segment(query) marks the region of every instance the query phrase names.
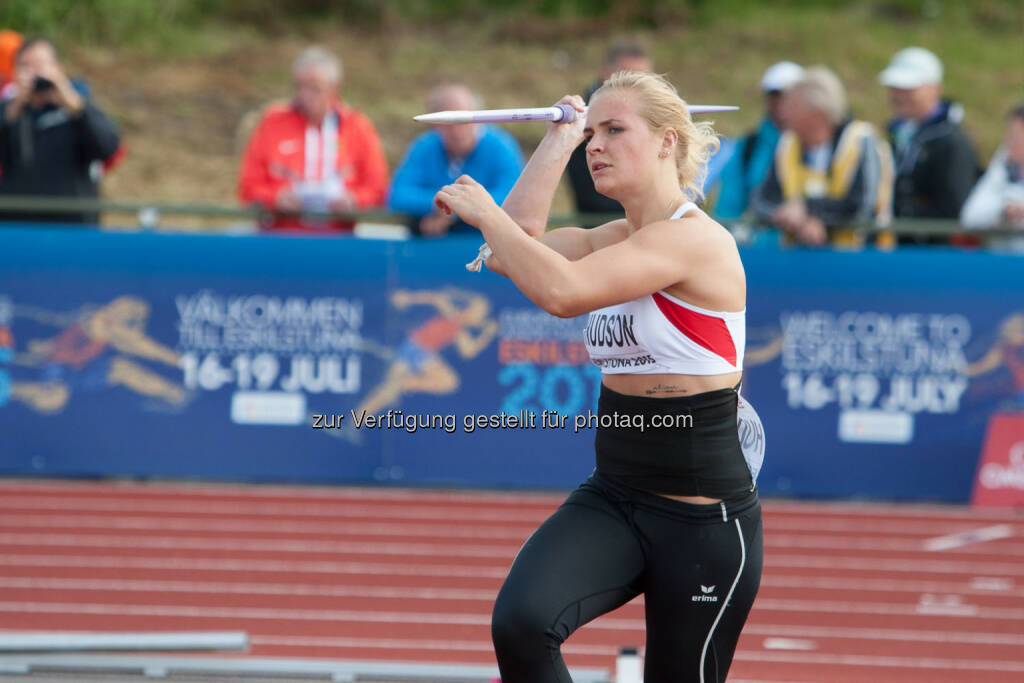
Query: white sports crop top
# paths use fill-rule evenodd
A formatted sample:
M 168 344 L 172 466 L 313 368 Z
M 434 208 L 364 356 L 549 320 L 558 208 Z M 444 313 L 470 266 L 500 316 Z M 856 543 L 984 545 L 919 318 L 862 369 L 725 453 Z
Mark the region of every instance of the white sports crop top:
M 584 332 L 584 341 L 592 361 L 605 374 L 658 374 L 719 375 L 742 370 L 745 341 L 745 310 L 737 312 L 719 312 L 696 307 L 661 290 L 631 301 L 599 309 L 590 313 Z M 673 214 L 672 219 L 678 219 L 694 208 L 699 210 L 693 202 L 687 202 Z

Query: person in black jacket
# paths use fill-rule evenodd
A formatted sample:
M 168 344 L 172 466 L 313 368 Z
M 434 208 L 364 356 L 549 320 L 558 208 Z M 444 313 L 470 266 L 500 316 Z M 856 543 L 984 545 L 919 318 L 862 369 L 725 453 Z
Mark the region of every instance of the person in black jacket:
M 621 203 L 598 193 L 595 189 L 586 158 L 585 145 L 581 144 L 574 151 L 567 165 L 567 170 L 578 213 L 609 214 L 623 214 Z M 598 79 L 589 87 L 584 96 L 584 100 L 588 101 L 593 93 L 614 73 L 621 71 L 631 71 L 650 72 L 653 68 L 653 62 L 644 46 L 634 41 L 624 41 L 612 45 L 607 52 L 604 65 Z
M 940 60 L 931 52 L 921 47 L 909 47 L 894 55 L 889 65 L 879 76 L 879 82 L 889 88 L 890 100 L 895 116 L 888 127 L 895 158 L 895 183 L 893 199 L 893 212 L 896 217 L 956 219 L 979 174 L 978 157 L 971 142 L 960 126 L 964 112 L 960 105 L 942 98 L 943 69 Z
M 119 137 L 110 119 L 89 101 L 61 69 L 54 46 L 48 40 L 36 38 L 25 41 L 16 55 L 15 64 L 16 95 L 0 105 L 0 195 L 80 197 L 98 197 L 98 179 L 92 168 L 94 162 L 103 162 L 113 157 L 119 146 Z M 97 212 L 62 213 L 39 211 L 0 211 L 0 220 L 72 223 L 98 223 Z

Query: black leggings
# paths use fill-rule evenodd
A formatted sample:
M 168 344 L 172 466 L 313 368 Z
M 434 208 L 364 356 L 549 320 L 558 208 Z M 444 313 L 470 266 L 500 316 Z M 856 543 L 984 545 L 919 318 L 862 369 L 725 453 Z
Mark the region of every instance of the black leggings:
M 492 619 L 492 632 L 502 683 L 572 683 L 559 649 L 562 642 L 579 627 L 645 593 L 646 629 L 645 683 L 724 682 L 735 648 L 760 583 L 763 549 L 760 505 L 755 491 L 711 505 L 695 505 L 636 490 L 596 473 L 567 497 L 566 501 L 524 543 L 497 598 Z

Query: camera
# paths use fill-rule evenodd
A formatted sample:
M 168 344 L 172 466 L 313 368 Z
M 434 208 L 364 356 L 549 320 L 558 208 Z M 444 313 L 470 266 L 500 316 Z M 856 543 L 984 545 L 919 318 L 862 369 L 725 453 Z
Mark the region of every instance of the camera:
M 53 89 L 55 86 L 54 82 L 43 77 L 37 76 L 33 79 L 32 90 L 35 93 L 41 93 Z

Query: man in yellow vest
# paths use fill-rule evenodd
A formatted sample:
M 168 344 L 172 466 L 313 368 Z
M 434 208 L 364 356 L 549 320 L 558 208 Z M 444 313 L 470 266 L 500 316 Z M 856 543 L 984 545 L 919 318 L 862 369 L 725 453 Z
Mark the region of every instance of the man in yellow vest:
M 857 229 L 872 221 L 881 226 L 887 224 L 891 215 L 892 163 L 888 146 L 870 123 L 849 119 L 845 90 L 836 75 L 825 67 L 817 66 L 806 70 L 803 77 L 788 89 L 784 96 L 782 117 L 785 130 L 775 150 L 775 159 L 767 179 L 753 195 L 752 205 L 759 221 L 780 229 L 792 240 L 802 244 L 820 245 L 830 241 L 846 245 L 859 243 Z

